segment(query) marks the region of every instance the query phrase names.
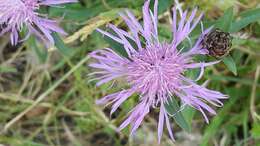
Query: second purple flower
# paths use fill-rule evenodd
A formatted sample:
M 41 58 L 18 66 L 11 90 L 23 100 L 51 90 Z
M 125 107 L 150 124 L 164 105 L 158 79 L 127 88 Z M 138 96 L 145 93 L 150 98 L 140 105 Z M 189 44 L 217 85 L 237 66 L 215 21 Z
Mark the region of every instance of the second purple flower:
M 0 0 L 0 24 L 2 28 L 0 32 L 0 36 L 8 32 L 10 33 L 11 44 L 15 46 L 18 42 L 19 38 L 19 33 L 25 26 L 28 30 L 27 36 L 22 40 L 28 39 L 27 38 L 31 35 L 29 34 L 34 34 L 42 40 L 48 43 L 54 44 L 54 41 L 52 36 L 51 35 L 52 32 L 57 32 L 61 34 L 66 34 L 64 30 L 60 28 L 57 24 L 57 21 L 49 19 L 48 19 L 46 15 L 38 13 L 40 6 L 51 6 L 55 5 L 68 3 L 77 2 L 77 0 Z

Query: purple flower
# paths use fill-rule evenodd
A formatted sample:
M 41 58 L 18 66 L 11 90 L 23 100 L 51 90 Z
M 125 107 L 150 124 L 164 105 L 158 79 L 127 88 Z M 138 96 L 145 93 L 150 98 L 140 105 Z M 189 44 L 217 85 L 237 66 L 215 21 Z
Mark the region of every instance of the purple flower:
M 165 123 L 170 137 L 174 139 L 169 120 L 170 113 L 167 112 L 165 106 L 173 97 L 178 97 L 186 105 L 188 105 L 200 111 L 203 115 L 207 123 L 208 121 L 205 111 L 212 114 L 216 114 L 213 108 L 208 105 L 221 106 L 223 105 L 220 100 L 228 97 L 216 91 L 210 90 L 201 85 L 194 83 L 201 78 L 204 71 L 204 67 L 218 63 L 218 61 L 206 63 L 202 62 L 197 62 L 193 59 L 194 55 L 206 55 L 208 52 L 201 44 L 203 36 L 208 33 L 211 29 L 204 30 L 194 45 L 187 51 L 176 49 L 184 39 L 186 39 L 199 22 L 202 16 L 195 18 L 197 10 L 193 10 L 188 17 L 188 11 L 183 12 L 179 10 L 181 17 L 177 24 L 177 10 L 173 7 L 173 20 L 172 27 L 173 39 L 171 43 L 160 43 L 158 37 L 158 18 L 157 10 L 158 0 L 155 1 L 153 14 L 149 8 L 150 0 L 147 0 L 143 7 L 143 25 L 140 24 L 133 14 L 128 11 L 121 15 L 131 32 L 120 29 L 109 23 L 109 28 L 113 30 L 116 34 L 111 34 L 102 30 L 97 30 L 122 45 L 123 45 L 128 57 L 121 56 L 109 48 L 95 51 L 89 55 L 98 62 L 89 65 L 98 71 L 92 73 L 92 75 L 96 75 L 98 80 L 97 85 L 98 86 L 118 78 L 123 78 L 129 86 L 129 88 L 106 96 L 96 102 L 99 104 L 113 104 L 111 114 L 116 111 L 121 104 L 134 94 L 139 94 L 139 102 L 131 111 L 127 119 L 120 125 L 119 130 L 123 130 L 127 125 L 131 125 L 131 135 L 135 132 L 140 125 L 146 115 L 150 112 L 151 108 L 159 107 L 158 140 L 160 141 Z M 201 70 L 199 77 L 195 80 L 190 79 L 184 76 L 186 70 L 198 68 Z M 143 44 L 141 40 L 146 40 Z
M 10 36 L 11 42 L 12 45 L 16 45 L 18 42 L 19 34 L 18 34 L 24 27 L 25 26 L 28 30 L 28 32 L 24 40 L 28 38 L 32 33 L 43 40 L 48 40 L 51 44 L 52 42 L 53 45 L 54 41 L 51 35 L 52 32 L 57 32 L 61 34 L 66 34 L 64 30 L 58 27 L 57 22 L 58 21 L 48 19 L 45 15 L 38 13 L 39 7 L 42 6 L 50 6 L 67 3 L 76 2 L 78 1 L 76 0 L 0 0 L 0 24 L 2 27 L 2 31 L 1 29 L 0 35 L 3 35 L 5 33 L 10 32 Z

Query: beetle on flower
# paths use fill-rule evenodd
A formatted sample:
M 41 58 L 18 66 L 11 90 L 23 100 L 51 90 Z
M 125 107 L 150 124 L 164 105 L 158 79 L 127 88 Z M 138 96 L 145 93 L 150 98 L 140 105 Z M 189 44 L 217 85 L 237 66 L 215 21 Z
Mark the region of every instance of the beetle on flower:
M 200 111 L 204 117 L 206 122 L 209 122 L 205 112 L 206 111 L 212 114 L 216 114 L 213 108 L 208 105 L 222 106 L 221 98 L 226 100 L 227 96 L 217 91 L 208 89 L 201 85 L 195 83 L 202 77 L 205 67 L 218 63 L 218 61 L 205 63 L 203 62 L 197 62 L 192 58 L 196 55 L 206 55 L 209 53 L 206 48 L 203 48 L 202 43 L 203 36 L 210 32 L 210 28 L 202 31 L 200 36 L 192 47 L 187 52 L 177 48 L 184 39 L 188 38 L 190 34 L 201 20 L 202 15 L 196 18 L 197 9 L 194 9 L 188 17 L 188 11 L 183 12 L 179 9 L 173 8 L 173 19 L 172 26 L 173 40 L 169 43 L 159 41 L 158 34 L 158 0 L 155 1 L 153 14 L 149 8 L 150 4 L 150 0 L 144 2 L 143 11 L 143 25 L 141 25 L 132 13 L 128 11 L 124 13 L 120 14 L 130 31 L 130 33 L 111 24 L 108 27 L 116 33 L 112 34 L 99 29 L 97 30 L 125 47 L 127 57 L 121 55 L 109 48 L 94 51 L 89 55 L 97 61 L 88 65 L 97 70 L 91 74 L 96 76 L 98 86 L 118 78 L 124 78 L 130 88 L 106 96 L 99 100 L 97 100 L 97 104 L 105 105 L 110 103 L 112 106 L 111 114 L 117 110 L 121 104 L 134 94 L 139 94 L 139 103 L 133 108 L 124 122 L 120 125 L 119 130 L 123 130 L 127 125 L 131 125 L 131 135 L 135 132 L 142 122 L 145 116 L 150 112 L 152 108 L 159 107 L 158 137 L 159 143 L 162 136 L 164 124 L 166 125 L 170 137 L 174 139 L 169 120 L 170 113 L 168 113 L 165 106 L 172 98 L 177 97 L 186 105 L 188 105 Z M 184 73 L 188 70 L 198 68 L 201 70 L 199 77 L 195 80 L 187 78 Z M 177 24 L 177 11 L 182 16 Z M 143 44 L 142 40 L 146 41 Z
M 53 6 L 55 5 L 68 3 L 77 2 L 77 0 L 0 0 L 0 24 L 2 28 L 1 32 L 0 30 L 0 35 L 2 35 L 8 32 L 10 32 L 10 36 L 11 42 L 12 45 L 16 45 L 18 43 L 19 39 L 19 33 L 24 27 L 25 26 L 28 30 L 28 32 L 26 36 L 23 40 L 27 39 L 30 35 L 30 34 L 34 34 L 41 39 L 49 42 L 54 45 L 54 41 L 51 35 L 52 32 L 56 32 L 62 34 L 66 34 L 64 30 L 60 28 L 57 24 L 57 21 L 49 19 L 44 15 L 37 12 L 39 10 L 40 6 Z

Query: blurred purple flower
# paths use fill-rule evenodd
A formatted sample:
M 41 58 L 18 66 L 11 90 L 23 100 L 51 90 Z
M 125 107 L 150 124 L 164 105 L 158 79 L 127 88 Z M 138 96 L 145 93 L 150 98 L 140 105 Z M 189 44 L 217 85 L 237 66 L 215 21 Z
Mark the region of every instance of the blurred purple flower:
M 38 13 L 39 7 L 42 6 L 50 6 L 67 3 L 76 2 L 78 1 L 76 0 L 0 0 L 0 24 L 2 28 L 0 35 L 2 35 L 5 33 L 10 32 L 10 36 L 11 42 L 12 45 L 16 45 L 18 42 L 19 34 L 18 34 L 22 29 L 24 26 L 28 28 L 28 32 L 26 36 L 23 40 L 27 39 L 32 33 L 43 40 L 48 40 L 53 45 L 54 41 L 51 35 L 52 32 L 57 32 L 61 34 L 66 34 L 64 30 L 60 28 L 57 24 L 57 21 L 48 19 L 45 15 Z
M 111 114 L 117 110 L 120 105 L 135 93 L 139 94 L 139 103 L 132 109 L 128 118 L 120 125 L 119 130 L 121 130 L 130 124 L 131 126 L 131 135 L 137 130 L 144 118 L 150 111 L 151 108 L 160 107 L 158 130 L 158 140 L 160 141 L 163 131 L 164 123 L 165 123 L 171 138 L 174 139 L 169 120 L 170 113 L 167 112 L 165 106 L 174 96 L 179 97 L 182 102 L 200 111 L 203 115 L 207 123 L 208 121 L 205 111 L 212 114 L 216 114 L 214 110 L 207 103 L 217 106 L 223 105 L 220 99 L 224 99 L 228 97 L 216 91 L 210 90 L 194 82 L 198 80 L 202 77 L 204 71 L 204 67 L 218 63 L 218 61 L 206 63 L 202 62 L 194 62 L 193 55 L 206 54 L 209 52 L 204 48 L 202 48 L 201 42 L 204 35 L 208 33 L 210 29 L 204 30 L 196 42 L 194 46 L 187 51 L 178 50 L 177 47 L 183 40 L 187 38 L 192 31 L 200 21 L 202 14 L 198 18 L 194 18 L 198 9 L 194 9 L 189 17 L 187 11 L 183 12 L 179 9 L 181 17 L 177 24 L 177 11 L 175 7 L 173 10 L 173 18 L 172 27 L 173 39 L 171 43 L 159 43 L 158 32 L 158 18 L 157 14 L 158 0 L 155 0 L 154 9 L 154 14 L 149 8 L 150 0 L 147 0 L 143 7 L 143 27 L 138 21 L 133 14 L 128 11 L 121 15 L 131 32 L 127 32 L 109 23 L 109 28 L 113 30 L 117 35 L 111 34 L 102 30 L 97 30 L 122 45 L 123 45 L 128 57 L 124 57 L 118 54 L 109 48 L 92 52 L 90 56 L 98 61 L 89 65 L 98 70 L 90 75 L 96 75 L 97 85 L 98 86 L 118 78 L 123 78 L 127 81 L 129 88 L 106 96 L 96 102 L 99 104 L 113 104 Z M 199 76 L 195 81 L 184 76 L 186 70 L 200 68 L 201 71 Z M 145 44 L 140 41 L 145 39 Z M 134 41 L 135 45 L 132 45 Z

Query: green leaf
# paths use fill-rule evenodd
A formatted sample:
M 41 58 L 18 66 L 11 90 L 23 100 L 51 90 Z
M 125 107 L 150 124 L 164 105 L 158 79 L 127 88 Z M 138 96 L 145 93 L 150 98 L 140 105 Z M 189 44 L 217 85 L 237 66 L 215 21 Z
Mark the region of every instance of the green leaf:
M 174 97 L 173 98 L 172 97 L 170 101 L 169 99 L 169 102 L 165 104 L 165 107 L 169 114 L 170 113 L 172 116 L 173 114 L 173 117 L 177 124 L 183 129 L 189 132 L 191 131 L 191 128 L 189 124 L 186 120 L 182 114 L 181 110 L 177 102 Z
M 254 122 L 253 127 L 251 131 L 253 137 L 255 138 L 259 138 L 260 136 L 260 123 L 255 123 Z
M 45 49 L 43 45 L 41 44 L 43 43 L 38 43 L 38 42 L 35 37 L 31 36 L 26 42 L 26 46 L 31 49 L 32 49 L 35 54 L 36 54 L 38 59 L 40 63 L 45 63 L 47 61 L 48 55 L 47 49 Z
M 232 25 L 233 17 L 233 7 L 231 7 L 225 11 L 223 16 L 218 19 L 217 22 L 216 27 L 226 32 L 229 32 Z
M 162 1 L 158 1 L 158 14 L 161 14 L 167 10 L 170 6 L 174 4 L 174 1 L 170 0 L 164 0 Z
M 230 55 L 227 55 L 227 56 L 222 59 L 222 60 L 229 70 L 235 75 L 237 75 L 237 70 L 236 65 L 233 59 Z
M 243 121 L 243 133 L 244 139 L 247 139 L 249 134 L 248 133 L 248 123 L 247 123 L 249 120 L 249 116 L 248 118 L 249 113 L 248 110 L 245 110 L 243 114 L 244 115 L 240 114 L 244 117 L 242 117 Z
M 254 9 L 243 12 L 240 14 L 241 18 L 241 19 L 237 21 L 232 24 L 232 28 L 231 28 L 230 32 L 237 32 L 239 31 L 248 25 L 252 23 L 260 20 L 260 8 L 256 8 L 258 9 Z
M 126 51 L 125 50 L 124 46 L 121 44 L 115 41 L 109 37 L 105 36 L 104 37 L 105 41 L 110 45 L 110 49 L 111 48 L 116 52 L 122 56 L 124 57 L 128 57 L 128 55 Z M 110 33 L 113 34 L 113 32 Z
M 93 3 L 91 2 L 87 2 L 87 8 L 78 4 L 73 4 L 66 5 L 66 8 L 62 8 L 58 9 L 55 7 L 53 7 L 49 8 L 49 13 L 50 17 L 59 17 L 63 15 L 64 14 L 66 14 L 64 18 L 66 20 L 77 20 L 74 22 L 82 21 L 80 22 L 85 22 L 85 21 L 98 15 L 108 10 L 109 9 L 125 8 L 128 7 L 128 8 L 135 7 L 140 7 L 143 5 L 143 1 L 141 0 L 135 0 L 137 1 L 129 0 L 125 0 L 118 2 L 118 0 L 111 0 L 104 2 L 106 3 L 105 5 L 103 1 L 97 0 Z
M 209 75 L 209 78 L 214 81 L 222 81 L 235 82 L 240 84 L 247 85 L 251 86 L 252 85 L 254 81 L 250 79 L 244 78 L 235 77 L 229 76 L 221 76 L 213 75 Z M 258 87 L 260 87 L 260 84 L 257 84 Z
M 17 71 L 17 69 L 13 67 L 7 66 L 2 66 L 1 64 L 0 69 L 0 73 L 16 73 Z
M 257 14 L 259 14 L 260 12 L 260 8 L 255 8 L 257 9 L 252 9 L 241 12 L 240 15 L 242 17 L 246 17 L 251 16 Z
M 196 112 L 197 111 L 193 108 L 189 106 L 186 106 L 182 112 L 183 115 L 187 122 L 190 128 L 192 125 L 192 121 Z
M 53 32 L 52 35 L 54 39 L 55 43 L 55 45 L 60 52 L 65 56 L 67 57 L 71 57 L 74 53 L 75 51 L 70 48 L 67 47 L 64 43 L 60 36 L 57 34 L 59 33 Z

